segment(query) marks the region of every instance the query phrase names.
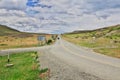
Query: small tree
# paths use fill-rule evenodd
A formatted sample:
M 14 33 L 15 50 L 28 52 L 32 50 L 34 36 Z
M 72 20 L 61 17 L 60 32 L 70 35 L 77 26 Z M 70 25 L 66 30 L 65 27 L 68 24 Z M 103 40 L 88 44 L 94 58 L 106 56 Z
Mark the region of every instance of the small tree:
M 50 38 L 47 42 L 47 44 L 51 44 L 52 42 L 52 40 Z

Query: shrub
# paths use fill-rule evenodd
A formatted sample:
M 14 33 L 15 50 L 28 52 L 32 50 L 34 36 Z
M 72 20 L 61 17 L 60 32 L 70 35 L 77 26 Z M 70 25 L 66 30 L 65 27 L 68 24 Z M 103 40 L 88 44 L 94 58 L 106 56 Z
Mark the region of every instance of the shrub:
M 47 42 L 47 44 L 51 44 L 52 42 L 52 40 L 50 38 Z

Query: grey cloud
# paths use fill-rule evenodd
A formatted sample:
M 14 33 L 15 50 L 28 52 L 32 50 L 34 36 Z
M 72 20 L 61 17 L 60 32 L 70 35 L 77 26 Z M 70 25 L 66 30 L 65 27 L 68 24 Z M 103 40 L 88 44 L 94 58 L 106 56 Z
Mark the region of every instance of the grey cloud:
M 26 7 L 26 1 L 28 0 L 1 0 L 0 3 L 0 8 L 10 10 L 24 10 Z
M 112 25 L 116 24 L 115 25 L 120 23 L 120 21 L 118 18 L 120 15 L 120 6 L 119 0 L 41 0 L 41 4 L 50 5 L 52 5 L 52 8 L 43 8 L 38 6 L 34 7 L 32 7 L 26 6 L 26 4 L 27 0 L 2 0 L 0 3 L 0 24 L 4 24 L 16 29 L 18 29 L 22 31 L 33 32 L 37 32 L 58 33 L 65 32 L 84 29 L 95 29 L 101 27 Z M 14 5 L 11 5 L 12 4 Z

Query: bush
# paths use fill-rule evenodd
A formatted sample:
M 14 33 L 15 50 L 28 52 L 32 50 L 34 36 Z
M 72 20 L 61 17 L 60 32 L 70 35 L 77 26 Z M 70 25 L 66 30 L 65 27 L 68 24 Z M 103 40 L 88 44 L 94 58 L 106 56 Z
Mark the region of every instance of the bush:
M 47 42 L 47 44 L 51 44 L 52 42 L 52 40 L 50 38 Z
M 0 44 L 0 46 L 7 46 L 7 44 Z

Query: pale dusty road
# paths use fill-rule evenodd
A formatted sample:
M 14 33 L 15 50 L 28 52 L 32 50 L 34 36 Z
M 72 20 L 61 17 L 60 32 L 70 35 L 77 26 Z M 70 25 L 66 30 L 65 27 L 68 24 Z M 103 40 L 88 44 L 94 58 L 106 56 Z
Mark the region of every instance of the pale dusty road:
M 109 57 L 99 54 L 93 52 L 89 50 L 87 50 L 81 47 L 79 47 L 75 45 L 64 40 L 60 39 L 61 40 L 56 41 L 56 43 L 51 46 L 42 47 L 34 48 L 19 49 L 9 50 L 1 51 L 0 54 L 4 54 L 8 52 L 14 52 L 19 51 L 17 52 L 24 51 L 33 51 L 31 50 L 39 51 L 40 56 L 39 61 L 40 59 L 41 68 L 50 68 L 51 72 L 51 76 L 50 80 L 120 80 L 120 59 Z
M 89 50 L 86 50 L 77 46 L 66 41 L 61 39 L 62 40 L 59 40 L 53 45 L 49 48 L 44 50 L 43 48 L 42 52 L 43 50 L 43 54 L 41 54 L 41 59 L 40 57 L 41 65 L 45 68 L 50 68 L 52 72 L 50 80 L 120 80 L 120 59 L 113 58 L 109 57 L 99 54 L 93 52 Z

